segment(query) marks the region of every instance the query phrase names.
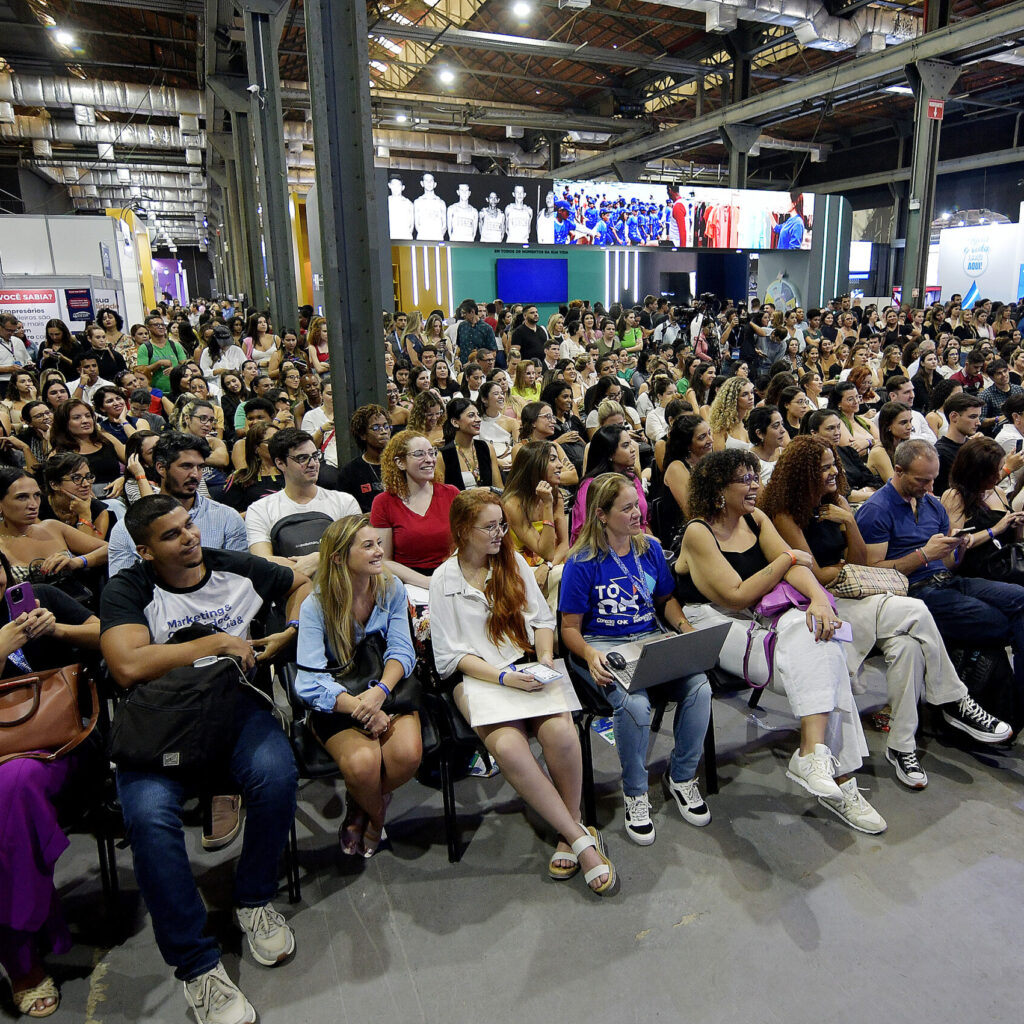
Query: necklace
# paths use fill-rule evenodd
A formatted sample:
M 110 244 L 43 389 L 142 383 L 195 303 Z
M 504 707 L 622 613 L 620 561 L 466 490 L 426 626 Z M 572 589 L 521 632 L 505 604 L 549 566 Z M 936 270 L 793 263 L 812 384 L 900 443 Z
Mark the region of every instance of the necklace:
M 381 476 L 379 464 L 375 466 L 367 460 L 364 453 L 361 457 L 365 464 L 370 467 L 371 473 L 379 483 L 381 480 Z
M 475 447 L 471 441 L 470 450 L 472 453 L 472 461 L 461 447 L 456 444 L 456 449 L 460 459 L 472 476 L 476 483 L 480 482 L 479 462 Z

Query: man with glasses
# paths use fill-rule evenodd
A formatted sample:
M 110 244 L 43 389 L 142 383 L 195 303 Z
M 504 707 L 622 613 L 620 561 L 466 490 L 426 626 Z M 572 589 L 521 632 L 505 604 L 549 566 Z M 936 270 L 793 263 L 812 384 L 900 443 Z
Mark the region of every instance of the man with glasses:
M 322 455 L 317 449 L 312 437 L 304 431 L 290 428 L 278 431 L 270 440 L 268 446 L 271 459 L 283 475 L 285 484 L 282 490 L 254 502 L 247 511 L 245 523 L 250 553 L 264 557 L 311 577 L 317 568 L 319 557 L 317 548 L 296 558 L 275 553 L 272 531 L 287 517 L 321 513 L 324 527 L 331 521 L 361 513 L 358 502 L 350 494 L 321 488 L 317 483 Z
M 169 372 L 176 366 L 186 362 L 190 358 L 181 345 L 169 338 L 163 318 L 157 314 L 151 314 L 144 322 L 150 333 L 150 340 L 139 347 L 137 354 L 137 369 L 147 377 L 151 388 L 159 389 L 165 393 L 170 392 Z

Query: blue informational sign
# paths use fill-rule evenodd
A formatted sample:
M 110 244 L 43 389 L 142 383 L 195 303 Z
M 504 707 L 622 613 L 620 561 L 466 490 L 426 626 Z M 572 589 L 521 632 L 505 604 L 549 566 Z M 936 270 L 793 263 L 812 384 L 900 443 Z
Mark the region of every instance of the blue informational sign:
M 88 322 L 95 318 L 91 289 L 86 288 L 64 289 L 65 302 L 70 320 L 76 322 Z

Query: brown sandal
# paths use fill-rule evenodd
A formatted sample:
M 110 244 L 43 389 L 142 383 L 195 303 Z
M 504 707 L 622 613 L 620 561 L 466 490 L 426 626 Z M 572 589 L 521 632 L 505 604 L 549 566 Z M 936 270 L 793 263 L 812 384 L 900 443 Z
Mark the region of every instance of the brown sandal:
M 15 995 L 15 1002 L 20 1012 L 24 1015 L 35 1018 L 45 1018 L 55 1013 L 59 1006 L 61 997 L 55 982 L 51 976 L 46 976 L 39 984 L 32 988 L 20 992 Z M 53 1004 L 39 1009 L 34 1006 L 36 1002 L 51 998 L 55 1000 Z

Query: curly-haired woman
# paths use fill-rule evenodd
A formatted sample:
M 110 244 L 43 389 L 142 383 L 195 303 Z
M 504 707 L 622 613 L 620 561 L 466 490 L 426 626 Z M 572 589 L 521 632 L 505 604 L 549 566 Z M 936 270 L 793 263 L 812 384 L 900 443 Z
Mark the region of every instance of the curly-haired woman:
M 750 444 L 744 422 L 755 403 L 755 393 L 753 383 L 742 377 L 732 377 L 727 380 L 718 391 L 709 411 L 709 422 L 711 426 L 714 450 L 719 451 L 729 448 L 737 448 L 749 450 Z
M 837 616 L 852 626 L 853 641 L 842 645 L 850 675 L 855 679 L 871 650 L 877 645 L 886 659 L 888 696 L 892 711 L 885 755 L 902 783 L 917 790 L 927 785 L 927 777 L 918 760 L 915 743 L 920 698 L 936 706 L 972 701 L 956 673 L 928 607 L 918 599 L 889 593 L 855 599 L 835 598 Z M 810 553 L 812 574 L 826 588 L 837 580 L 844 564 L 867 565 L 866 547 L 848 502 L 842 495 L 842 466 L 833 447 L 818 437 L 801 436 L 793 440 L 780 457 L 770 481 L 757 502 L 792 550 Z

